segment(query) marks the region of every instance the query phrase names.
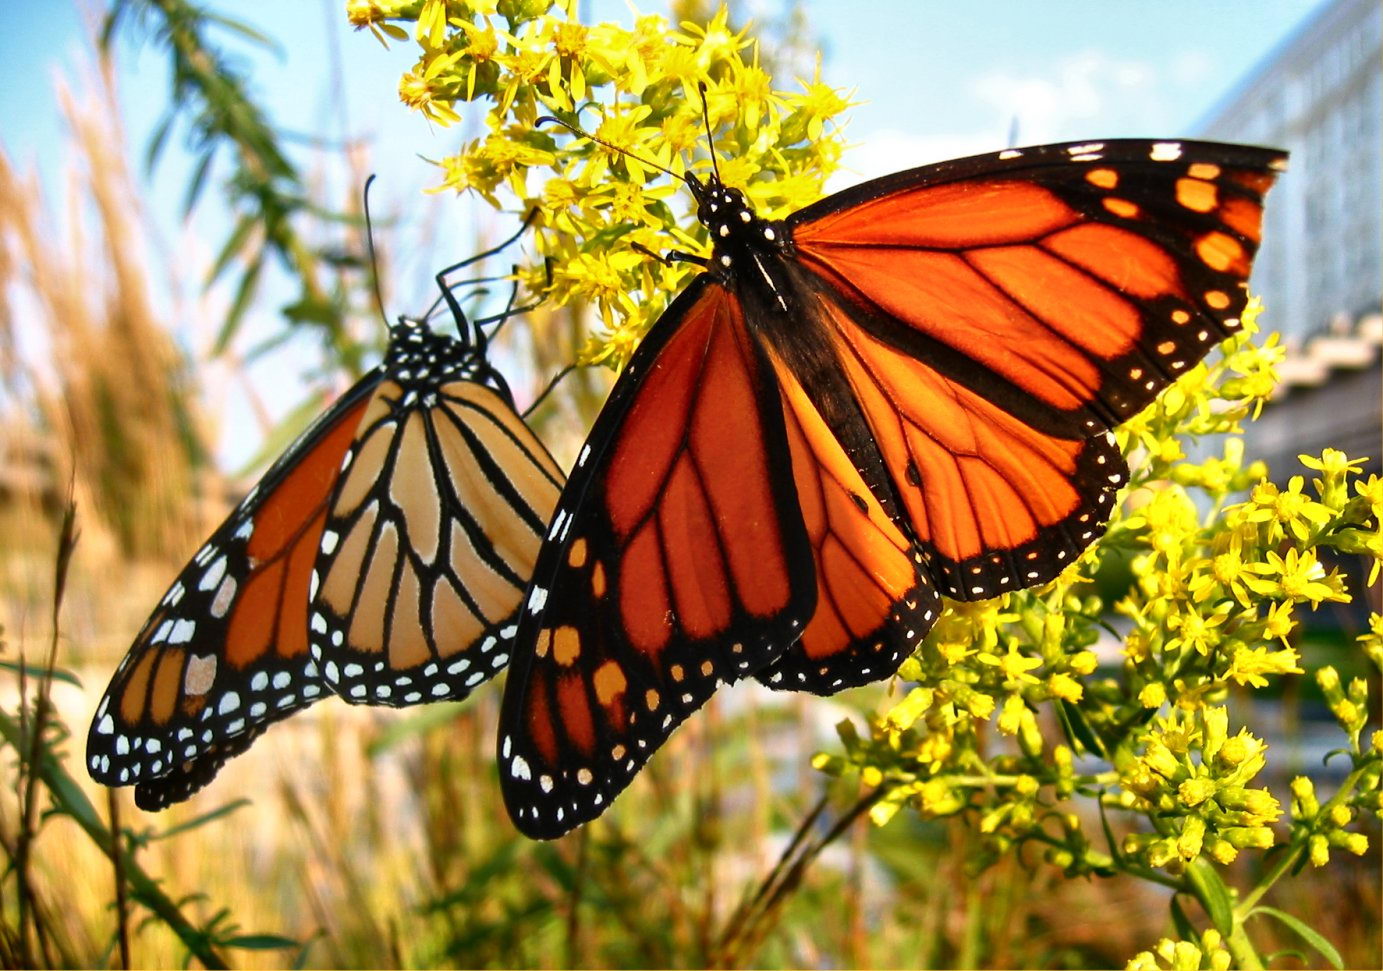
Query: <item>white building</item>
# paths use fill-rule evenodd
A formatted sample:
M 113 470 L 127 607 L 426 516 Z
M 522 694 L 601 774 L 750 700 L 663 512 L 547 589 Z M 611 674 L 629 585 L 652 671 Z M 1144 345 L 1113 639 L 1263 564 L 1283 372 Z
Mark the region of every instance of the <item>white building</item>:
M 1353 457 L 1369 456 L 1371 470 L 1378 470 L 1383 449 L 1383 382 L 1380 378 L 1383 283 L 1383 5 L 1377 0 L 1333 0 L 1261 62 L 1197 127 L 1200 138 L 1274 146 L 1291 151 L 1289 170 L 1268 197 L 1263 246 L 1255 263 L 1252 287 L 1266 301 L 1265 326 L 1280 331 L 1290 351 L 1278 397 L 1249 432 L 1248 449 L 1269 461 L 1275 479 L 1301 471 L 1294 458 L 1300 453 L 1317 453 L 1327 445 L 1342 448 Z

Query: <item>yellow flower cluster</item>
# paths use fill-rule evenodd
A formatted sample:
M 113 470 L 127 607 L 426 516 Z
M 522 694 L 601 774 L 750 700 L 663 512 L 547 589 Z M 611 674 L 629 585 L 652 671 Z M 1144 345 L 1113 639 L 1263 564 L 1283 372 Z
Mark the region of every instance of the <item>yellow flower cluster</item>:
M 1279 803 L 1267 790 L 1246 785 L 1266 766 L 1265 745 L 1245 729 L 1229 737 L 1227 708 L 1218 707 L 1189 712 L 1173 710 L 1166 718 L 1157 719 L 1143 739 L 1143 752 L 1120 769 L 1118 805 L 1144 813 L 1157 827 L 1150 833 L 1129 833 L 1124 839 L 1122 849 L 1126 855 L 1142 858 L 1151 867 L 1165 867 L 1175 873 L 1203 852 L 1222 865 L 1233 861 L 1242 848 L 1267 849 L 1276 839 L 1271 826 L 1282 815 Z
M 1270 792 L 1251 783 L 1265 766 L 1266 748 L 1246 727 L 1229 734 L 1229 687 L 1264 688 L 1275 678 L 1302 673 L 1302 657 L 1291 641 L 1305 611 L 1351 598 L 1342 574 L 1321 561 L 1325 548 L 1383 558 L 1383 486 L 1337 450 L 1301 460 L 1317 477 L 1294 476 L 1283 489 L 1268 481 L 1263 463 L 1247 463 L 1238 434 L 1268 396 L 1280 350 L 1273 338 L 1255 344 L 1257 304 L 1253 303 L 1244 333 L 1226 342 L 1222 357 L 1196 368 L 1117 432 L 1131 468 L 1130 485 L 1104 539 L 1049 586 L 981 603 L 951 604 L 899 676 L 914 685 L 898 703 L 869 721 L 867 733 L 842 726 L 843 752 L 818 755 L 816 766 L 831 774 L 858 773 L 865 782 L 886 787 L 872 814 L 881 823 L 906 806 L 930 817 L 972 812 L 993 856 L 1022 841 L 1045 843 L 1047 860 L 1072 875 L 1129 871 L 1165 882 L 1180 880 L 1193 860 L 1226 864 L 1243 850 L 1264 850 L 1279 841 L 1280 803 Z M 1350 743 L 1356 769 L 1349 804 L 1352 812 L 1377 811 L 1380 755 L 1359 745 L 1368 700 L 1362 678 L 1345 687 L 1329 668 L 1316 676 Z M 1083 794 L 1126 818 L 1125 835 L 1098 851 L 1082 830 L 1081 816 L 1060 805 Z M 1294 824 L 1293 844 L 1317 858 L 1334 846 L 1356 851 L 1363 837 L 1312 817 Z M 1180 443 L 1190 436 L 1225 435 L 1219 454 L 1188 463 Z M 1383 617 L 1376 617 L 1361 646 L 1383 669 Z M 983 729 L 990 721 L 1015 744 L 994 745 Z M 1117 640 L 1103 618 L 1111 607 L 1123 618 Z
M 1198 939 L 1193 941 L 1162 939 L 1150 950 L 1138 953 L 1126 964 L 1126 971 L 1198 971 L 1208 966 L 1213 971 L 1226 971 L 1232 965 L 1232 955 L 1224 946 L 1224 942 L 1219 932 L 1212 927 L 1200 934 Z
M 576 301 L 595 307 L 604 328 L 582 351 L 582 362 L 622 365 L 647 328 L 694 271 L 688 264 L 660 265 L 639 250 L 708 252 L 704 231 L 687 214 L 688 193 L 661 172 L 708 174 L 714 168 L 702 116 L 701 87 L 723 181 L 742 189 L 759 214 L 776 219 L 819 198 L 826 178 L 836 166 L 844 144 L 835 120 L 850 103 L 816 76 L 788 92 L 775 90 L 758 42 L 731 25 L 724 7 L 707 23 L 672 27 L 662 15 L 639 15 L 630 27 L 607 23 L 589 26 L 578 21 L 575 0 L 349 0 L 348 19 L 386 44 L 412 39 L 421 51 L 399 85 L 401 100 L 437 125 L 453 125 L 472 104 L 484 132 L 438 162 L 442 189 L 476 193 L 495 206 L 538 212 L 539 251 L 554 262 L 549 298 L 555 305 Z M 538 122 L 541 116 L 555 116 L 618 150 Z

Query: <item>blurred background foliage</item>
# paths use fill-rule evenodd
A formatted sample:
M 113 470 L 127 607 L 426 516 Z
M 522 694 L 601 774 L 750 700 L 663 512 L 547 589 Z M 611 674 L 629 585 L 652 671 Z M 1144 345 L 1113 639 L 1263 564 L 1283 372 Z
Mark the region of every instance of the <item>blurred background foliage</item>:
M 271 36 L 183 0 L 114 0 L 92 33 L 89 71 L 62 99 L 76 166 L 29 175 L 0 154 L 0 285 L 12 298 L 0 305 L 0 418 L 7 426 L 0 489 L 0 586 L 5 694 L 0 706 L 0 742 L 10 783 L 0 797 L 0 845 L 11 866 L 0 879 L 0 961 L 7 966 L 427 966 L 672 966 L 1111 967 L 1147 949 L 1149 966 L 1212 966 L 1204 916 L 1178 927 L 1165 885 L 1091 868 L 1065 875 L 1039 852 L 994 853 L 1011 820 L 983 828 L 980 809 L 899 813 L 885 828 L 869 825 L 878 780 L 844 722 L 911 730 L 885 715 L 900 706 L 921 716 L 917 699 L 897 682 L 827 699 L 738 691 L 722 696 L 680 731 L 604 818 L 553 844 L 516 837 L 500 803 L 492 756 L 497 693 L 404 715 L 326 704 L 278 726 L 195 800 L 157 817 L 137 813 L 127 794 L 96 789 L 81 770 L 80 739 L 101 686 L 171 574 L 247 485 L 210 461 L 218 410 L 208 373 L 243 381 L 248 362 L 308 333 L 328 361 L 300 409 L 266 434 L 266 459 L 377 351 L 382 337 L 365 272 L 359 190 L 369 169 L 369 143 L 310 137 L 276 128 L 231 48 L 312 41 Z M 1308 867 L 1273 891 L 1276 907 L 1309 917 L 1349 967 L 1379 964 L 1377 838 L 1363 857 L 1336 852 L 1324 868 Z M 626 325 L 586 294 L 531 314 L 530 329 L 507 327 L 504 363 L 533 387 Z M 224 206 L 232 227 L 204 261 L 151 234 L 140 202 L 170 138 L 186 139 L 199 160 L 179 190 L 187 208 Z M 1235 703 L 1280 723 L 1285 759 L 1262 783 L 1291 803 L 1290 773 L 1320 774 L 1327 791 L 1344 777 L 1305 763 L 1301 710 L 1330 702 L 1315 680 L 1284 677 L 1266 692 L 1227 688 Z M 166 59 L 170 112 L 149 143 L 129 144 L 122 130 L 110 59 L 145 44 Z M 572 455 L 609 381 L 600 369 L 584 369 L 536 418 L 559 455 Z M 818 42 L 796 4 L 785 18 L 753 28 L 763 69 L 797 71 Z M 1373 682 L 1365 716 L 1377 727 L 1377 679 L 1345 635 L 1313 647 L 1294 638 L 1309 669 L 1326 659 Z M 169 313 L 214 321 L 214 340 L 194 352 L 177 344 L 150 293 L 160 287 L 179 295 Z M 1315 966 L 1321 959 L 1288 926 L 1254 927 L 1255 942 L 1282 967 Z M 276 302 L 278 331 L 247 349 L 239 338 L 248 312 Z M 717 5 L 675 2 L 670 21 L 712 24 Z M 639 277 L 644 320 L 677 280 Z M 1135 571 L 1110 552 L 1108 603 L 1127 590 Z M 332 192 L 320 172 L 327 157 L 358 176 L 348 191 Z M 965 727 L 995 754 L 1008 745 L 981 719 Z M 38 179 L 54 180 L 68 200 L 62 210 L 45 209 Z M 1154 951 L 1155 941 L 1195 937 L 1195 954 Z M 732 6 L 723 28 L 736 37 L 750 28 L 744 8 Z M 395 242 L 387 218 L 380 232 L 386 282 Z M 286 304 L 264 281 L 273 272 L 293 281 Z M 1227 878 L 1251 883 L 1257 863 L 1237 860 Z M 229 301 L 208 300 L 207 283 L 233 280 Z M 811 768 L 812 753 L 833 753 L 833 777 Z M 897 760 L 874 758 L 875 771 L 909 771 Z M 393 12 L 418 17 L 430 4 L 413 2 Z M 550 232 L 552 246 L 593 242 Z

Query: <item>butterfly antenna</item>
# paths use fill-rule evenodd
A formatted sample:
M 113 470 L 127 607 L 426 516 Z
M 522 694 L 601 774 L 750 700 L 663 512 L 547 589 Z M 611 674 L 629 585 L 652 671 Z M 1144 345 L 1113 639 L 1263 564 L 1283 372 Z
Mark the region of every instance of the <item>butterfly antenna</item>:
M 713 135 L 709 117 L 707 97 L 707 85 L 703 82 L 698 82 L 698 88 L 700 96 L 704 125 L 707 137 L 709 151 L 714 173 L 717 181 L 721 181 L 716 153 L 713 140 Z
M 612 151 L 630 158 L 644 165 L 669 175 L 686 183 L 686 177 L 678 174 L 663 166 L 652 162 L 628 150 L 615 145 L 588 132 L 575 125 L 555 116 L 541 116 L 534 123 L 535 127 L 548 122 L 557 123 L 579 137 L 583 137 Z
M 371 282 L 378 309 L 387 329 L 390 325 L 382 296 L 376 248 L 374 244 L 372 222 L 370 211 L 369 196 L 371 186 L 377 176 L 372 173 L 367 179 L 363 191 L 363 209 L 367 235 L 367 248 L 371 271 Z
M 536 411 L 562 380 L 576 369 L 576 364 L 569 364 L 563 368 L 552 378 L 544 389 L 524 411 L 521 416 L 525 420 Z

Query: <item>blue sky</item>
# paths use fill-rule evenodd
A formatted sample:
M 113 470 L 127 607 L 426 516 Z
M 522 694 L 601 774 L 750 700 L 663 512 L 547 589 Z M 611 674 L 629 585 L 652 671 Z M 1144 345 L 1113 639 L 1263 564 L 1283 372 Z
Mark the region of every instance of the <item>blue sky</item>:
M 1323 0 L 1165 0 L 1153 4 L 1096 0 L 874 0 L 868 3 L 815 0 L 804 5 L 822 51 L 823 78 L 855 94 L 848 134 L 854 144 L 835 186 L 929 161 L 1003 147 L 1016 120 L 1019 143 L 1127 136 L 1184 137 L 1250 69 L 1323 5 Z M 413 58 L 405 44 L 386 52 L 371 36 L 349 30 L 342 0 L 246 1 L 217 5 L 284 44 L 278 56 L 243 49 L 242 63 L 276 122 L 294 130 L 336 138 L 370 136 L 370 169 L 382 176 L 375 205 L 384 212 L 407 215 L 430 245 L 405 247 L 401 233 L 394 263 L 396 313 L 428 300 L 428 272 L 467 250 L 480 214 L 448 195 L 424 195 L 437 176 L 423 159 L 453 152 L 462 132 L 431 126 L 396 101 L 397 82 Z M 7 12 L 7 29 L 0 33 L 0 144 L 20 168 L 40 171 L 50 201 L 60 199 L 67 156 L 56 91 L 60 79 L 81 93 L 88 2 L 21 2 Z M 153 250 L 205 261 L 228 232 L 212 188 L 189 228 L 178 217 L 190 159 L 172 143 L 154 179 L 138 175 L 138 188 L 154 219 L 156 239 L 178 241 Z M 154 45 L 127 40 L 118 46 L 117 71 L 123 125 L 135 160 L 166 105 L 167 61 Z M 313 347 L 294 341 L 250 373 L 269 413 L 282 414 L 300 400 L 317 359 Z M 226 386 L 220 455 L 232 468 L 253 453 L 260 434 L 241 392 Z M 203 354 L 230 294 L 213 291 L 190 318 L 177 321 L 177 337 L 193 354 Z M 629 6 L 620 0 L 586 0 L 586 20 L 630 20 Z M 277 328 L 271 299 L 246 328 L 245 347 Z M 781 0 L 753 0 L 742 7 L 760 20 L 781 15 Z M 337 165 L 321 174 L 340 193 L 350 192 L 350 174 Z M 662 9 L 645 1 L 639 10 Z

